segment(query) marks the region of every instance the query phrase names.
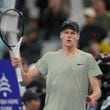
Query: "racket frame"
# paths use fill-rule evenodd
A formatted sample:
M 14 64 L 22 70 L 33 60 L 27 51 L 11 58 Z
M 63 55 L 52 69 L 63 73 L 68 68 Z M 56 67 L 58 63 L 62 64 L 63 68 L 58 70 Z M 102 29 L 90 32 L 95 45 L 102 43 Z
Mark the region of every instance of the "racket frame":
M 7 12 L 12 11 L 17 12 L 18 16 L 19 15 L 22 22 L 21 21 L 22 25 L 21 23 L 22 27 L 21 32 L 21 36 L 25 35 L 24 34 L 24 18 L 22 14 L 19 10 L 15 9 L 10 9 L 6 10 L 1 14 L 0 19 L 0 36 L 2 40 L 8 48 L 12 51 L 13 46 L 14 47 L 16 46 L 12 45 L 14 46 L 7 45 L 9 44 L 3 39 L 3 37 L 1 29 L 1 24 L 2 18 Z M 12 48 L 11 48 L 11 47 L 12 47 Z

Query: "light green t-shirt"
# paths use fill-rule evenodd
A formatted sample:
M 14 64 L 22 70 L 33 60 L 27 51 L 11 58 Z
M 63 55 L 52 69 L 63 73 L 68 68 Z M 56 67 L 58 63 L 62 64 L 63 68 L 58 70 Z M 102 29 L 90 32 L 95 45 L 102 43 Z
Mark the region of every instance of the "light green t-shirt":
M 100 74 L 102 74 L 95 60 L 92 55 L 89 54 L 82 51 L 78 51 L 80 52 L 76 55 L 74 56 L 65 56 L 61 50 L 60 50 L 56 52 L 50 52 L 43 56 L 36 64 L 36 68 L 38 68 L 41 73 L 47 75 L 46 90 L 46 98 L 44 110 L 85 110 L 86 104 L 85 100 L 87 95 L 88 95 L 88 79 L 92 77 L 92 76 L 96 76 Z

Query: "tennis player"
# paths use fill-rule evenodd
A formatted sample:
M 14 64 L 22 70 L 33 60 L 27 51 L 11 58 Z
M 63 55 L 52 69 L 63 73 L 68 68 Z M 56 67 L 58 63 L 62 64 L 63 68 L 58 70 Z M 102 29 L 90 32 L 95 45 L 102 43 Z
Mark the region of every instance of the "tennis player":
M 65 20 L 61 27 L 60 36 L 60 37 L 62 45 L 62 48 L 56 52 L 49 52 L 42 57 L 36 64 L 35 68 L 34 68 L 27 73 L 24 72 L 23 69 L 21 70 L 24 81 L 24 83 L 28 84 L 32 81 L 40 74 L 46 75 L 47 80 L 46 85 L 46 97 L 44 110 L 86 110 L 86 105 L 87 103 L 92 106 L 94 106 L 98 99 L 100 98 L 101 94 L 100 86 L 99 81 L 96 76 L 102 74 L 93 56 L 80 50 L 75 46 L 77 46 L 77 42 L 79 39 L 79 25 L 75 22 L 71 20 Z M 21 66 L 22 69 L 22 62 L 21 58 L 18 58 L 14 56 L 12 59 L 12 63 L 14 67 Z M 88 95 L 88 91 L 89 85 L 90 84 L 92 91 L 90 95 Z

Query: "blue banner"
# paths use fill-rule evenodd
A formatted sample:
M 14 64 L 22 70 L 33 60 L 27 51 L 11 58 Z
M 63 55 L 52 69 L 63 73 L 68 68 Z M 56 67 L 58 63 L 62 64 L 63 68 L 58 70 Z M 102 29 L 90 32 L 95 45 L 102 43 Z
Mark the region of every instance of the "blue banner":
M 20 92 L 17 80 L 17 76 L 16 75 L 15 70 L 12 66 L 10 60 L 0 60 L 0 110 L 22 110 L 22 106 L 21 101 Z

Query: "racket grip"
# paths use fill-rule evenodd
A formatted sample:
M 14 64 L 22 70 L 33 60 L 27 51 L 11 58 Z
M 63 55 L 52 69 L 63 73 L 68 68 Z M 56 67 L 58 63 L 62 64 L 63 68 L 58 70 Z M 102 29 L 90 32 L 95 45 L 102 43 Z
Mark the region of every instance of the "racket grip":
M 19 67 L 16 68 L 16 73 L 18 81 L 18 82 L 22 82 L 23 80 L 21 70 L 21 68 Z

